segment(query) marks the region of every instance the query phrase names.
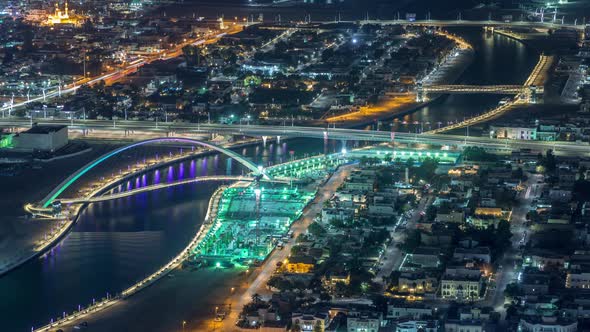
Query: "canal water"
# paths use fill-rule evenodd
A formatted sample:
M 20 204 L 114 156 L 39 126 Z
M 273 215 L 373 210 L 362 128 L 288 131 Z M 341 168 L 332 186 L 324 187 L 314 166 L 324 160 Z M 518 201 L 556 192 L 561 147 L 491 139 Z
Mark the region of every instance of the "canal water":
M 110 201 L 91 204 L 81 213 L 78 223 L 62 242 L 47 254 L 0 278 L 0 317 L 3 323 L 2 331 L 24 332 L 46 324 L 66 313 L 70 313 L 80 306 L 85 306 L 110 294 L 116 294 L 154 271 L 166 263 L 183 249 L 198 230 L 205 216 L 210 196 L 222 182 L 203 182 L 173 187 Z M 198 176 L 212 175 L 241 174 L 249 171 L 237 162 L 218 153 L 189 160 L 149 172 L 122 184 L 123 190 Z M 297 139 L 279 142 L 272 142 L 236 149 L 240 153 L 261 165 L 280 163 L 309 154 L 332 152 L 340 149 L 340 142 L 329 141 L 326 146 L 313 139 Z M 88 174 L 90 178 L 102 176 L 127 166 L 144 157 L 162 156 L 166 150 L 176 154 L 180 148 L 168 147 L 141 148 L 141 153 L 127 155 L 107 163 L 107 168 Z
M 523 44 L 510 38 L 496 34 L 486 33 L 480 28 L 449 28 L 448 30 L 463 37 L 474 47 L 475 55 L 472 62 L 455 84 L 477 85 L 523 84 L 539 59 L 538 53 L 528 48 Z M 398 118 L 392 124 L 395 131 L 414 132 L 424 131 L 446 125 L 450 122 L 461 121 L 465 119 L 484 112 L 496 107 L 501 99 L 508 96 L 486 94 L 456 94 L 442 96 L 430 104 L 421 108 L 417 111 Z
M 42 258 L 31 261 L 20 268 L 0 278 L 0 317 L 3 323 L 2 331 L 29 332 L 31 327 L 43 325 L 67 312 L 71 312 L 98 299 L 118 292 L 156 270 L 185 247 L 202 223 L 210 196 L 220 183 L 195 183 L 91 205 L 82 212 L 78 223 L 62 243 Z M 479 29 L 457 30 L 475 46 L 476 54 L 474 60 L 458 82 L 468 84 L 521 84 L 536 63 L 538 56 L 518 42 L 499 36 L 487 36 Z M 501 97 L 486 95 L 455 95 L 446 97 L 403 118 L 408 122 L 434 123 L 454 120 L 480 112 L 495 105 Z M 295 139 L 282 142 L 237 149 L 238 152 L 264 165 L 286 161 L 293 157 L 341 150 L 340 142 L 329 141 L 327 145 L 312 139 Z M 158 181 L 170 181 L 183 177 L 219 174 L 241 174 L 243 167 L 223 156 L 216 154 L 190 160 L 145 175 L 155 182 L 156 172 L 160 172 Z M 135 161 L 130 158 L 107 163 L 114 169 L 123 168 Z M 414 131 L 417 125 L 406 125 L 401 130 Z M 140 177 L 132 186 L 146 185 Z M 398 122 L 394 125 L 404 126 Z

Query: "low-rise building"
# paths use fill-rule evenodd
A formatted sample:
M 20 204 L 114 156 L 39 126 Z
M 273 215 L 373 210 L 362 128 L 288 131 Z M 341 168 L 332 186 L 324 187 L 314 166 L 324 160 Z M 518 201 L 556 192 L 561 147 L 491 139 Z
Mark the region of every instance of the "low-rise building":
M 406 321 L 401 321 L 396 324 L 395 332 L 439 332 L 439 325 L 438 321 L 434 320 L 423 321 L 411 320 L 404 320 Z
M 24 151 L 48 151 L 52 152 L 57 150 L 64 146 L 68 143 L 68 127 L 64 125 L 37 125 L 23 132 L 21 132 L 13 136 L 12 141 L 14 149 Z
M 380 328 L 383 321 L 381 312 L 373 311 L 365 311 L 361 312 L 350 312 L 347 319 L 347 332 L 378 332 Z
M 421 302 L 408 301 L 402 300 L 404 301 L 393 301 L 387 305 L 387 311 L 386 318 L 392 320 L 409 319 L 413 319 L 418 320 L 432 317 L 433 311 L 432 307 Z
M 525 332 L 575 332 L 578 330 L 577 326 L 578 324 L 576 320 L 572 319 L 558 317 L 536 316 L 527 316 L 521 318 L 519 324 L 519 330 Z
M 485 332 L 485 323 L 480 320 L 447 320 L 444 325 L 444 331 L 447 332 Z
M 486 263 L 491 263 L 491 250 L 487 247 L 476 247 L 474 248 L 456 248 L 453 254 L 453 259 L 461 261 L 466 260 L 477 260 Z
M 448 300 L 457 300 L 459 301 L 476 300 L 480 298 L 480 294 L 482 287 L 482 280 L 481 276 L 455 275 L 445 273 L 441 280 L 441 298 Z
M 316 263 L 314 257 L 299 255 L 297 256 L 290 257 L 285 265 L 288 272 L 291 273 L 310 273 L 314 268 Z
M 490 131 L 490 138 L 508 139 L 521 140 L 537 140 L 537 127 L 522 127 L 500 126 L 491 126 Z
M 308 313 L 310 314 L 302 313 L 293 313 L 291 318 L 292 326 L 299 326 L 301 332 L 311 332 L 318 328 L 323 331 L 329 322 L 329 317 L 328 313 Z
M 566 288 L 575 288 L 590 289 L 590 272 L 587 268 L 582 270 L 571 270 L 567 272 L 566 280 L 565 284 Z

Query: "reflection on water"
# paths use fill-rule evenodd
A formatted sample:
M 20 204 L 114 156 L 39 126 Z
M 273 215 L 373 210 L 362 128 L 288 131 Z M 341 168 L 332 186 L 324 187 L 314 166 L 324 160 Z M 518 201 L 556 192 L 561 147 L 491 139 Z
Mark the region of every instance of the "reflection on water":
M 89 205 L 81 215 L 79 222 L 63 242 L 41 259 L 32 261 L 21 268 L 0 279 L 0 310 L 6 331 L 28 331 L 31 327 L 44 324 L 66 312 L 105 296 L 107 292 L 116 293 L 154 271 L 182 249 L 199 228 L 205 214 L 209 197 L 216 187 L 216 183 L 196 183 Z M 476 54 L 474 61 L 458 82 L 465 84 L 521 84 L 537 61 L 537 56 L 519 43 L 502 36 L 487 36 L 478 29 L 456 29 L 475 46 Z M 450 95 L 391 123 L 397 130 L 415 132 L 476 114 L 496 105 L 501 97 L 490 95 Z M 215 154 L 158 169 L 129 180 L 116 187 L 115 191 L 129 190 L 155 183 L 190 177 L 223 174 L 241 174 L 244 168 L 222 155 Z M 266 145 L 240 148 L 238 152 L 260 165 L 275 164 L 309 154 L 340 151 L 343 146 L 340 141 L 326 141 L 322 144 L 312 139 L 295 139 L 278 143 L 269 141 Z M 106 163 L 109 168 L 103 174 L 108 175 L 135 161 L 110 161 Z M 134 160 L 155 157 L 137 153 Z M 156 158 L 171 153 L 158 150 Z
M 179 186 L 89 205 L 82 213 L 73 231 L 57 246 L 41 259 L 31 261 L 0 279 L 0 316 L 3 320 L 2 331 L 30 331 L 32 326 L 41 326 L 60 316 L 65 312 L 69 313 L 102 297 L 119 292 L 159 268 L 186 246 L 199 227 L 206 213 L 209 197 L 220 183 L 202 182 Z M 116 186 L 112 191 L 117 192 L 143 187 L 152 184 L 198 176 L 225 174 L 241 174 L 244 168 L 235 161 L 222 155 L 214 154 L 157 169 L 130 179 Z M 296 151 L 297 156 L 312 153 L 323 153 L 323 145 L 312 139 L 297 139 L 267 145 L 246 147 L 237 151 L 259 164 L 273 164 L 286 160 L 285 151 Z M 134 159 L 126 159 L 106 162 L 109 169 L 101 171 L 107 175 L 138 160 L 168 153 L 153 147 L 158 152 L 145 155 L 145 151 L 136 154 Z M 328 152 L 332 152 L 337 144 L 330 141 L 327 146 Z
M 473 61 L 456 84 L 474 85 L 521 84 L 525 81 L 538 60 L 538 54 L 527 48 L 520 42 L 501 35 L 486 33 L 481 28 L 448 28 L 452 32 L 460 34 L 473 45 L 476 53 Z M 433 129 L 477 115 L 497 106 L 499 101 L 505 96 L 500 95 L 472 94 L 457 95 L 442 96 L 437 100 L 413 113 L 405 115 L 388 123 L 397 131 L 410 132 L 417 132 Z

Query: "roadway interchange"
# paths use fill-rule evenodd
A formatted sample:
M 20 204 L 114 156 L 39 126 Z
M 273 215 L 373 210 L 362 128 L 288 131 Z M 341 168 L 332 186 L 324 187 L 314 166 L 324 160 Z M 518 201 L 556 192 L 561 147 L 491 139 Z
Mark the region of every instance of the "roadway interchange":
M 590 152 L 590 147 L 588 143 L 515 140 L 504 140 L 485 137 L 473 137 L 457 135 L 435 134 L 420 134 L 410 133 L 339 128 L 326 128 L 298 126 L 258 125 L 239 125 L 180 123 L 161 123 L 158 127 L 153 121 L 121 121 L 115 122 L 107 120 L 78 120 L 74 121 L 66 120 L 38 120 L 39 124 L 68 125 L 71 130 L 78 130 L 87 129 L 162 133 L 162 136 L 174 136 L 174 134 L 209 134 L 240 135 L 256 137 L 275 137 L 288 138 L 301 137 L 350 141 L 393 142 L 411 144 L 425 144 L 429 145 L 461 147 L 468 146 L 479 146 L 490 151 L 507 152 L 522 149 L 529 149 L 537 151 L 552 150 L 563 155 L 589 156 Z M 20 128 L 29 126 L 29 121 L 25 119 L 0 119 L 0 127 L 11 127 Z M 132 133 L 128 138 L 133 139 Z

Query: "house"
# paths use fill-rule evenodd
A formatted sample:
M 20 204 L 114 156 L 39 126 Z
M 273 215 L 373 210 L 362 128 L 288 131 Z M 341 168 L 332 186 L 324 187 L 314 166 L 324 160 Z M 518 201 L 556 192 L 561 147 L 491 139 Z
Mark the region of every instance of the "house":
M 461 248 L 460 247 L 455 249 L 453 256 L 453 259 L 460 261 L 467 260 L 477 260 L 489 264 L 491 261 L 491 252 L 489 247 L 462 248 Z
M 377 311 L 365 311 L 359 312 L 355 311 L 351 311 L 348 315 L 347 322 L 347 332 L 378 332 L 380 328 L 383 321 L 382 317 L 382 313 Z
M 447 332 L 484 332 L 486 331 L 485 327 L 485 323 L 479 320 L 447 320 L 444 325 L 444 331 Z
M 292 326 L 299 326 L 301 332 L 310 332 L 315 331 L 317 325 L 323 331 L 328 324 L 329 320 L 329 313 L 317 312 L 315 313 L 293 313 L 291 318 Z
M 577 325 L 577 320 L 562 317 L 548 316 L 525 316 L 520 319 L 519 326 L 519 331 L 528 332 L 550 331 L 561 332 L 575 332 L 578 330 Z
M 463 223 L 465 219 L 465 215 L 464 211 L 448 211 L 444 212 L 441 212 L 436 215 L 435 221 L 439 222 L 450 223 Z
M 523 127 L 501 126 L 490 126 L 490 138 L 506 139 L 523 140 L 537 140 L 537 127 Z
M 408 255 L 408 259 L 410 263 L 414 265 L 418 265 L 424 268 L 437 268 L 440 264 L 440 258 L 441 252 L 439 248 L 433 247 L 418 247 L 412 253 Z
M 569 257 L 563 254 L 555 253 L 550 250 L 545 250 L 536 248 L 532 248 L 534 249 L 527 250 L 523 256 L 523 265 L 538 268 L 539 270 L 543 270 L 547 267 L 551 266 L 560 269 L 562 269 Z
M 435 292 L 437 285 L 437 280 L 434 276 L 428 275 L 423 271 L 419 271 L 415 272 L 402 272 L 398 279 L 398 286 L 397 288 L 398 292 L 422 293 L 426 293 Z
M 416 320 L 402 320 L 404 321 L 397 322 L 395 332 L 439 332 L 439 325 L 438 321 L 434 320 L 423 321 L 423 320 L 418 321 Z
M 590 289 L 590 271 L 587 267 L 583 269 L 572 270 L 568 271 L 566 277 L 566 282 L 565 284 L 566 288 L 575 288 Z
M 549 274 L 532 268 L 526 268 L 522 274 L 522 279 L 520 285 L 524 292 L 528 296 L 535 296 L 546 295 L 549 290 L 549 285 L 550 279 Z
M 352 208 L 346 208 L 339 207 L 335 208 L 326 208 L 322 209 L 322 221 L 328 223 L 335 220 L 342 221 L 351 221 L 354 217 L 356 211 Z
M 441 280 L 441 296 L 443 299 L 454 300 L 476 300 L 480 298 L 480 292 L 482 288 L 482 281 L 481 276 L 471 276 L 453 275 L 445 274 Z
M 285 265 L 288 272 L 291 273 L 310 273 L 314 269 L 316 261 L 313 257 L 301 255 L 290 257 Z
M 431 317 L 433 313 L 433 309 L 432 307 L 421 302 L 418 302 L 402 300 L 400 301 L 393 301 L 387 305 L 387 309 L 386 318 L 391 320 L 408 319 L 413 319 L 417 320 Z
M 474 300 L 479 299 L 483 284 L 482 275 L 480 270 L 472 266 L 458 265 L 454 266 L 450 265 L 446 269 L 444 274 L 440 281 L 441 285 L 441 297 L 444 299 L 453 299 L 461 301 L 468 300 Z

